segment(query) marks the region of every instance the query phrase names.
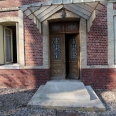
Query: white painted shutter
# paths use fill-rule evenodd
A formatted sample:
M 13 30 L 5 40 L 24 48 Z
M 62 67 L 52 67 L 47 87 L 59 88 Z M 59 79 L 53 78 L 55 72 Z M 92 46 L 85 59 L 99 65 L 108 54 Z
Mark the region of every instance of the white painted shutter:
M 3 27 L 4 26 L 0 25 L 0 64 L 4 64 L 4 55 L 3 42 L 3 38 L 4 40 L 3 35 Z

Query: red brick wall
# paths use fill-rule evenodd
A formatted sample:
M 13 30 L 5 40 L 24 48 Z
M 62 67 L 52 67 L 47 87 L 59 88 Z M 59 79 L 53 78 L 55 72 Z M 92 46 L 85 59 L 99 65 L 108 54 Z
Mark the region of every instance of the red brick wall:
M 42 45 L 43 43 L 41 33 L 40 35 L 38 28 L 37 30 L 36 26 L 31 19 L 29 19 L 25 14 L 24 16 L 24 37 L 25 41 L 24 39 L 25 45 L 24 44 L 25 58 L 25 65 L 28 66 L 39 66 L 43 64 L 43 45 Z M 9 12 L 0 12 L 0 18 L 4 17 L 8 17 L 6 16 L 11 17 L 9 16 L 14 17 L 18 17 L 18 11 L 11 11 Z
M 14 7 L 18 7 L 24 5 L 30 4 L 41 1 L 45 1 L 43 0 L 0 0 L 0 8 L 5 8 Z
M 33 69 L 21 70 L 16 70 L 12 69 L 14 70 L 0 70 L 0 88 L 3 87 L 7 87 L 18 88 L 16 87 L 20 88 L 18 87 L 25 88 L 34 88 L 40 86 L 41 84 L 45 84 L 49 79 L 49 69 L 37 69 L 31 70 Z
M 28 66 L 33 66 L 37 65 L 36 66 L 44 64 L 43 63 L 43 43 L 41 33 L 40 35 L 39 31 L 36 27 L 36 26 L 31 19 L 29 19 L 25 14 L 24 16 L 24 30 L 25 36 L 24 34 L 25 40 L 25 49 L 24 47 L 25 53 L 25 65 Z
M 114 10 L 116 10 L 116 3 L 114 3 Z
M 82 69 L 81 72 L 81 80 L 85 83 L 83 84 L 90 85 L 95 88 L 102 89 L 116 89 L 116 69 Z
M 0 12 L 0 18 L 5 17 L 18 17 L 18 11 L 12 11 L 8 12 Z
M 105 6 L 103 9 L 97 16 L 93 22 L 93 24 L 91 28 L 90 32 L 87 33 L 87 64 L 90 65 L 107 65 L 108 63 L 108 44 L 107 29 L 107 9 Z

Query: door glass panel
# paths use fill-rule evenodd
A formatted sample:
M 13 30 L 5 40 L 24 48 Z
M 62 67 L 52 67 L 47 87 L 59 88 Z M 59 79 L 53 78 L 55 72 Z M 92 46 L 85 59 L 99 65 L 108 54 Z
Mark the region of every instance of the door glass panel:
M 64 26 L 62 22 L 58 22 L 60 23 L 51 23 L 53 24 L 50 23 L 49 29 L 51 34 L 56 33 L 60 33 L 64 32 L 63 27 Z
M 68 22 L 70 23 L 66 23 L 65 31 L 67 32 L 71 32 L 74 33 L 75 32 L 76 34 L 79 30 L 78 29 L 78 24 L 79 26 L 78 22 Z
M 76 30 L 77 29 L 77 25 L 75 24 L 69 24 L 68 26 L 68 30 L 71 31 Z
M 70 43 L 71 45 L 70 44 L 71 49 L 70 47 L 71 51 L 70 49 L 71 53 L 70 51 L 71 56 L 70 54 L 72 60 L 76 60 L 77 59 L 77 55 L 76 44 L 76 38 L 72 38 Z
M 53 54 L 52 52 L 53 56 L 53 60 L 60 60 L 61 56 L 61 47 L 60 49 L 61 45 L 60 38 L 56 37 L 52 39 L 52 47 L 53 45 L 52 50 Z
M 60 26 L 57 24 L 52 26 L 52 30 L 53 32 L 58 31 L 60 31 Z

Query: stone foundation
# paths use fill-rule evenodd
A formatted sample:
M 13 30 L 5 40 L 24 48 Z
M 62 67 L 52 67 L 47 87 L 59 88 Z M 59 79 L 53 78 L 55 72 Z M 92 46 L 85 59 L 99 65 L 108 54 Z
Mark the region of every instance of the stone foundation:
M 114 68 L 110 69 L 82 69 L 81 72 L 81 81 L 84 82 L 85 85 L 90 85 L 94 88 L 99 89 L 115 89 L 116 87 L 116 69 L 112 69 Z
M 50 70 L 48 69 L 16 69 L 8 70 L 2 69 L 4 70 L 0 70 L 0 88 L 8 87 L 15 88 L 34 88 L 38 87 L 43 84 L 44 84 L 49 80 L 50 74 Z M 80 80 L 86 85 L 90 85 L 94 88 L 99 89 L 109 89 L 107 90 L 115 89 L 116 87 L 116 69 L 112 68 L 113 69 L 82 69 L 81 71 L 81 75 Z

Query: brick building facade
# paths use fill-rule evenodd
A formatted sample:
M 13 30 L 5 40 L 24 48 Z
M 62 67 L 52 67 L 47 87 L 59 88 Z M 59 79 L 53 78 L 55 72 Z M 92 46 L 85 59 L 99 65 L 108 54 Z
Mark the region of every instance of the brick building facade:
M 75 13 L 70 7 L 65 5 L 63 6 L 49 6 L 48 11 L 49 10 L 52 9 L 50 12 L 53 12 L 52 15 L 47 16 L 47 14 L 44 14 L 45 8 L 39 15 L 35 15 L 40 12 L 41 8 L 40 10 L 38 6 L 28 9 L 25 5 L 32 5 L 35 3 L 43 2 L 45 0 L 23 0 L 11 1 L 5 0 L 0 2 L 0 16 L 1 34 L 3 34 L 0 39 L 6 37 L 3 35 L 7 35 L 7 31 L 5 34 L 5 30 L 12 30 L 13 48 L 12 62 L 7 62 L 8 57 L 4 51 L 2 56 L 1 54 L 0 69 L 0 87 L 26 87 L 33 88 L 37 87 L 51 79 L 52 68 L 56 69 L 60 67 L 55 67 L 52 65 L 59 65 L 51 62 L 51 57 L 52 59 L 51 52 L 52 50 L 50 40 L 51 35 L 64 35 L 65 38 L 68 38 L 68 35 L 72 36 L 77 33 L 72 32 L 70 33 L 65 31 L 60 33 L 60 32 L 54 34 L 50 32 L 50 24 L 60 22 L 67 21 L 66 26 L 73 20 L 73 22 L 79 22 L 79 31 L 77 32 L 79 35 L 79 46 L 80 48 L 78 52 L 78 65 L 79 71 L 78 76 L 79 74 L 78 80 L 79 79 L 85 83 L 83 84 L 90 85 L 95 88 L 106 89 L 114 89 L 116 84 L 116 80 L 115 57 L 115 33 L 114 18 L 116 14 L 116 3 L 112 2 L 107 2 L 104 6 L 103 4 L 101 10 L 97 9 L 98 12 L 91 24 L 88 31 L 87 26 L 88 20 L 92 17 L 88 17 L 88 19 L 79 12 Z M 61 17 L 62 9 L 65 9 L 66 17 L 64 18 Z M 53 70 L 56 75 L 61 70 Z M 34 18 L 32 19 L 30 11 L 34 13 Z M 81 9 L 82 7 L 77 7 L 81 10 L 86 13 L 85 9 Z M 65 46 L 68 44 L 68 40 L 65 39 Z M 74 66 L 72 64 L 68 64 L 64 66 L 70 67 L 69 65 Z M 1 51 L 7 50 L 7 45 L 6 48 L 1 49 Z M 35 23 L 39 20 L 40 25 Z M 65 68 L 66 71 L 68 72 L 69 69 Z M 66 57 L 68 53 L 65 52 Z M 52 10 L 57 9 L 55 12 Z M 84 3 L 81 3 L 83 7 Z M 43 5 L 42 7 L 48 7 Z M 33 9 L 37 9 L 34 12 Z M 2 47 L 5 44 L 1 44 Z M 65 56 L 65 60 L 68 60 Z M 36 18 L 36 21 L 33 19 Z M 15 28 L 13 31 L 13 27 Z M 66 49 L 69 47 L 65 47 Z M 92 12 L 90 15 L 91 16 Z M 60 66 L 60 61 L 59 64 Z

